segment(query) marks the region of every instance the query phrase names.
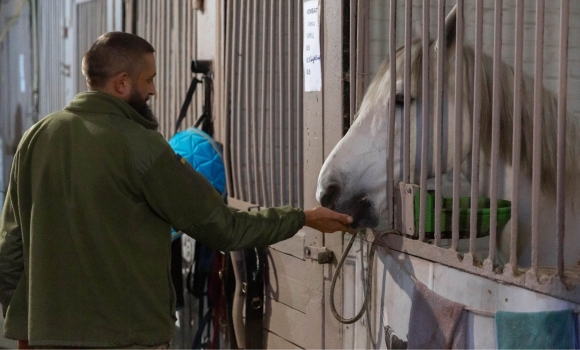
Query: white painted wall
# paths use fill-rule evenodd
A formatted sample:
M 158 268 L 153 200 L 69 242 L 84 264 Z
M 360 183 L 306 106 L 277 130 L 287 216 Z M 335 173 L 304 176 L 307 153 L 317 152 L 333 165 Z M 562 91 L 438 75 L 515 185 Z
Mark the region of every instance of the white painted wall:
M 387 323 L 392 327 L 399 338 L 407 341 L 408 335 L 410 314 L 415 283 L 411 276 L 445 298 L 464 304 L 468 308 L 467 333 L 467 348 L 497 348 L 495 322 L 494 317 L 480 313 L 494 313 L 498 311 L 527 312 L 573 309 L 580 310 L 580 305 L 572 303 L 514 286 L 498 283 L 491 280 L 394 251 L 390 254 L 385 249 L 379 248 L 375 256 L 375 264 L 373 276 L 373 293 L 370 319 L 372 323 L 370 327 L 365 315 L 353 325 L 343 325 L 343 348 L 375 348 L 386 349 L 384 327 Z M 344 304 L 343 317 L 350 318 L 358 312 L 363 302 L 364 293 L 363 286 L 366 280 L 367 265 L 366 258 L 370 248 L 370 242 L 357 238 L 345 263 L 344 270 Z M 345 244 L 350 240 L 350 236 L 346 235 Z
M 517 287 L 496 282 L 451 268 L 417 258 L 402 254 L 389 255 L 382 249 L 379 254 L 376 268 L 378 308 L 377 321 L 385 320 L 395 331 L 400 338 L 407 339 L 411 304 L 414 289 L 414 283 L 407 272 L 397 263 L 396 258 L 421 282 L 440 295 L 446 298 L 466 305 L 468 309 L 494 313 L 498 311 L 529 312 L 552 310 L 578 309 L 579 305 Z M 495 321 L 493 317 L 482 315 L 474 311 L 468 311 L 467 344 L 469 348 L 497 348 L 496 339 Z M 385 348 L 384 341 L 384 334 L 379 332 L 383 339 L 381 348 Z

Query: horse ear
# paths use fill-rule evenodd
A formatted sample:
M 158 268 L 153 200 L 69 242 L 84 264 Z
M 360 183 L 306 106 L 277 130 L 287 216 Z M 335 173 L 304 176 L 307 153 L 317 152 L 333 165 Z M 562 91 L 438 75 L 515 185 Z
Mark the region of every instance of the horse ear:
M 447 16 L 445 20 L 445 35 L 447 47 L 454 43 L 456 36 L 457 13 L 457 5 L 455 5 Z
M 451 46 L 455 41 L 456 35 L 457 13 L 457 4 L 452 9 L 447 16 L 445 20 L 445 25 L 444 29 L 445 41 L 447 47 Z M 437 51 L 442 38 L 437 38 L 435 45 L 435 50 Z

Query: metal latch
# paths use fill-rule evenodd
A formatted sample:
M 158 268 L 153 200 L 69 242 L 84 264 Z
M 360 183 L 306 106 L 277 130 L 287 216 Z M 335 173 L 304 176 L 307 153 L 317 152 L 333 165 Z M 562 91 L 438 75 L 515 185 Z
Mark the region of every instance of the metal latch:
M 334 262 L 334 252 L 324 247 L 305 246 L 304 249 L 304 255 L 306 259 L 318 261 L 319 264 L 328 264 Z

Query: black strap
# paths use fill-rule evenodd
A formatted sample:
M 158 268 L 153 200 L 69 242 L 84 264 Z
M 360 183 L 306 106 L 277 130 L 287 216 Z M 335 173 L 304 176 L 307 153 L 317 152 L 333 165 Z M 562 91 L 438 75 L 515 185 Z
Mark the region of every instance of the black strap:
M 210 339 L 209 334 L 211 326 L 211 320 L 212 314 L 211 309 L 207 311 L 205 315 L 203 315 L 203 310 L 199 310 L 200 315 L 198 327 L 196 332 L 194 338 L 192 345 L 192 349 L 207 349 L 207 343 Z M 208 332 L 205 337 L 203 335 L 204 331 Z M 200 304 L 201 306 L 201 301 Z
M 176 294 L 176 306 L 177 310 L 182 310 L 185 304 L 184 293 L 184 287 L 182 269 L 183 260 L 182 255 L 182 237 L 178 237 L 172 241 L 171 246 L 171 274 L 172 280 Z
M 234 330 L 233 319 L 233 303 L 234 295 L 236 284 L 235 274 L 230 252 L 226 252 L 225 258 L 223 278 L 222 280 L 223 284 L 224 292 L 226 300 L 226 312 L 227 322 L 226 343 L 230 349 L 238 349 L 237 341 Z
M 191 104 L 192 98 L 197 86 L 197 84 L 203 82 L 198 79 L 194 77 L 187 92 L 186 97 L 182 105 L 178 119 L 175 126 L 175 133 L 177 133 L 182 122 L 185 117 L 190 104 Z
M 263 327 L 264 305 L 264 281 L 266 257 L 263 248 L 251 248 L 243 250 L 244 262 L 244 267 L 246 274 L 246 304 L 245 312 L 246 316 L 245 329 L 245 348 L 252 349 L 264 349 Z

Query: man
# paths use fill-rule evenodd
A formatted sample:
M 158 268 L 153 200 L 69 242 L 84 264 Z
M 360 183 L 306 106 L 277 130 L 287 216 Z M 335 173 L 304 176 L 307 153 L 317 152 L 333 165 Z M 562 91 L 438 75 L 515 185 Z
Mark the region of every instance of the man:
M 170 227 L 180 230 L 212 248 L 226 251 L 272 244 L 290 237 L 305 225 L 324 232 L 346 231 L 353 218 L 324 208 L 316 208 L 304 211 L 290 207 L 270 208 L 257 213 L 238 212 L 227 207 L 215 189 L 176 154 L 157 131 L 158 124 L 147 104 L 149 97 L 155 94 L 155 66 L 154 49 L 147 41 L 132 34 L 113 32 L 99 37 L 83 59 L 83 71 L 90 91 L 78 95 L 64 110 L 50 115 L 25 132 L 14 159 L 9 187 L 0 222 L 0 298 L 6 317 L 4 332 L 7 338 L 28 341 L 31 346 L 72 347 L 151 347 L 167 345 L 172 336 L 175 310 L 175 294 L 170 277 Z

